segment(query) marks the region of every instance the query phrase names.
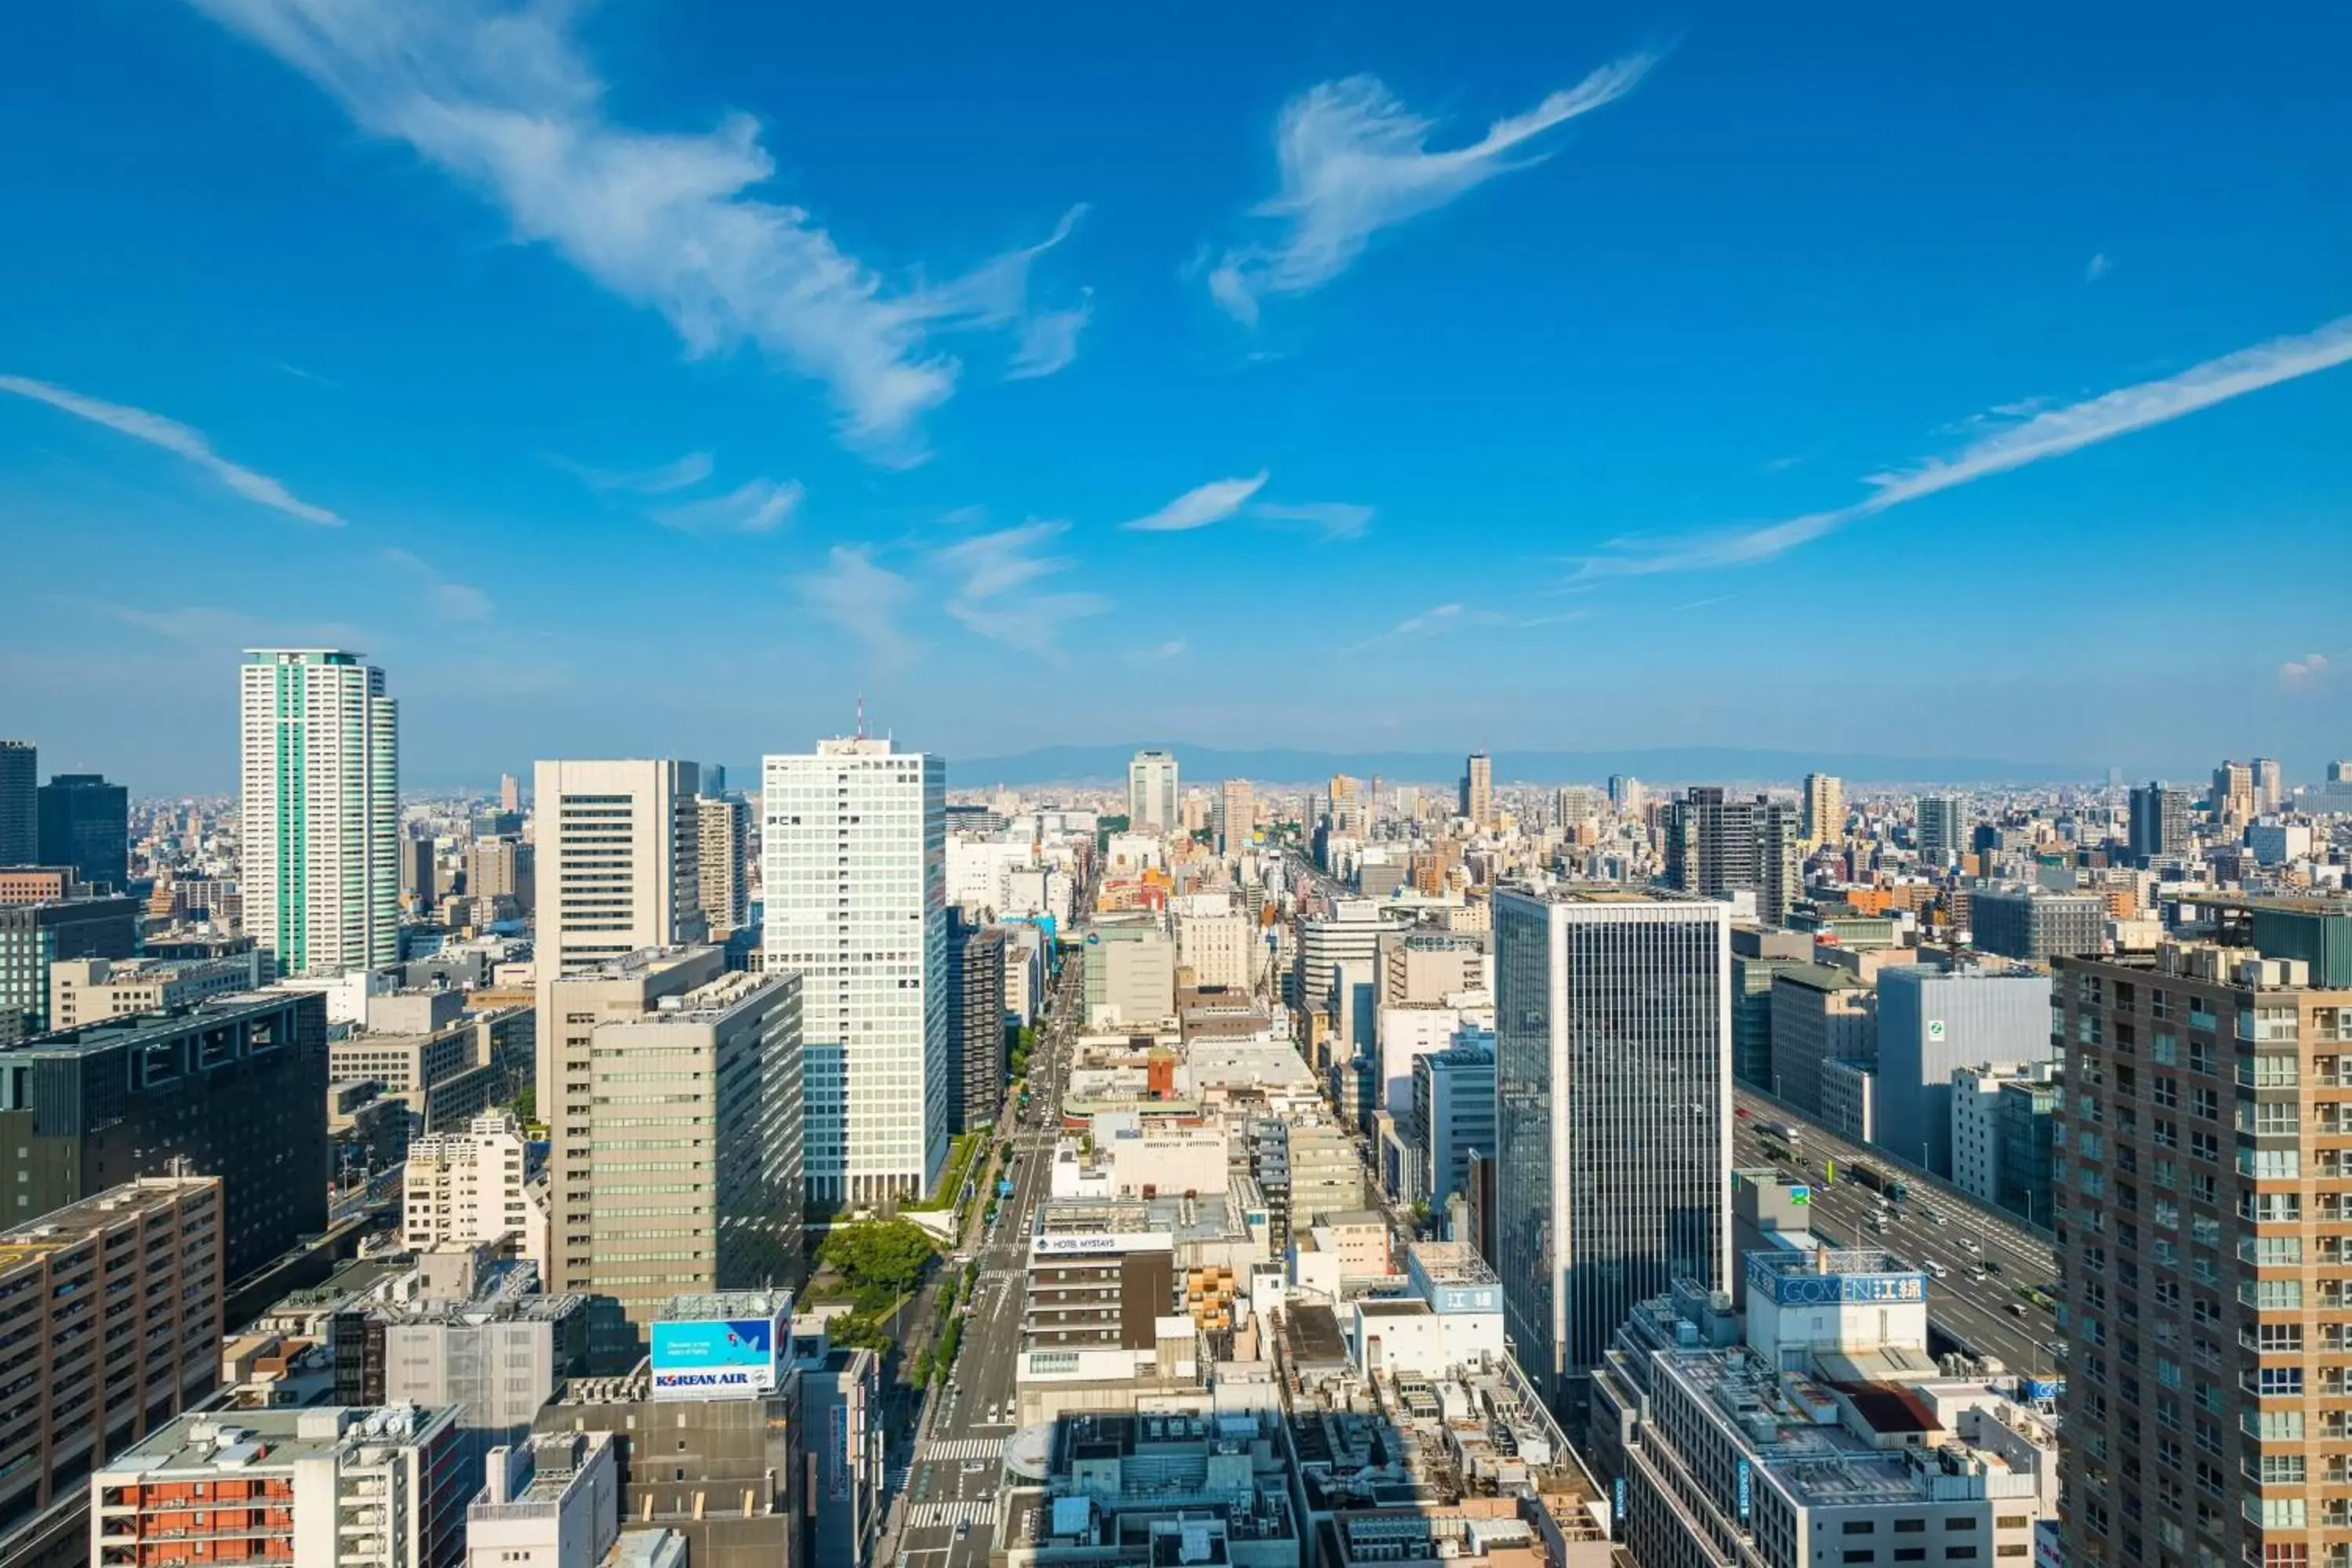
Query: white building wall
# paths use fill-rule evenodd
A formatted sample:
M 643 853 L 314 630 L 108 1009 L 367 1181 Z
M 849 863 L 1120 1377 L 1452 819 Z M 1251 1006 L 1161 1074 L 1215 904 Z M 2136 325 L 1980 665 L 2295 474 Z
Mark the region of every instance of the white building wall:
M 1402 1118 L 1411 1112 L 1413 1058 L 1444 1050 L 1451 1045 L 1461 1026 L 1460 1014 L 1445 1006 L 1405 1005 L 1379 1007 L 1375 1026 L 1382 1075 L 1381 1109 Z
M 949 1056 L 946 1019 L 945 764 L 938 756 L 898 751 L 890 741 L 859 737 L 820 742 L 814 754 L 772 754 L 763 759 L 763 940 L 765 966 L 804 974 L 805 1173 L 810 1197 L 827 1202 L 861 1203 L 928 1193 L 946 1155 Z

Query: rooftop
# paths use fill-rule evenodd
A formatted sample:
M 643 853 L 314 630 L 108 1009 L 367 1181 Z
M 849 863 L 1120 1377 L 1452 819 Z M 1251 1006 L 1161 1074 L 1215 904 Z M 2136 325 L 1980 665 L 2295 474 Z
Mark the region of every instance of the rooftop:
M 299 1459 L 329 1457 L 374 1445 L 404 1446 L 430 1436 L 435 1429 L 455 1420 L 454 1409 L 430 1409 L 404 1404 L 376 1408 L 331 1406 L 293 1410 L 238 1410 L 227 1418 L 217 1415 L 184 1416 L 148 1435 L 103 1467 L 104 1474 L 153 1476 L 289 1467 Z
M 249 992 L 214 997 L 188 1005 L 116 1017 L 77 1027 L 33 1035 L 0 1048 L 20 1056 L 83 1056 L 149 1044 L 181 1037 L 211 1025 L 229 1023 L 291 1007 L 313 993 L 277 992 Z
M 96 1235 L 150 1211 L 167 1208 L 188 1194 L 209 1189 L 217 1194 L 220 1179 L 211 1176 L 168 1176 L 138 1179 L 49 1212 L 0 1235 L 0 1273 L 47 1253 L 69 1249 Z

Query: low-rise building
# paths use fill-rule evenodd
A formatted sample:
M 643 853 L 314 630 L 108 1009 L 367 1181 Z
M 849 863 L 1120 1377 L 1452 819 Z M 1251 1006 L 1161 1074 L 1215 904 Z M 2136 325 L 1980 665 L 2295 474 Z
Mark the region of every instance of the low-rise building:
M 1593 1378 L 1591 1452 L 1617 1489 L 1619 1534 L 1644 1568 L 1806 1568 L 1867 1560 L 1875 1563 L 2032 1561 L 2038 1526 L 2057 1515 L 2058 1479 L 2056 1425 L 2014 1394 L 2045 1398 L 2048 1392 L 1946 1374 L 1927 1353 L 1925 1276 L 1880 1249 L 1832 1250 L 1806 1239 L 1747 1256 L 1746 1343 L 1725 1339 L 1744 1330 L 1725 1300 L 1692 1286 L 1642 1304 Z
M 111 1458 L 89 1479 L 95 1563 L 154 1564 L 231 1561 L 228 1552 L 195 1554 L 199 1541 L 234 1541 L 241 1549 L 236 1561 L 291 1563 L 301 1568 L 373 1568 L 392 1562 L 421 1568 L 454 1568 L 465 1559 L 465 1509 L 480 1486 L 479 1470 L 464 1464 L 456 1411 L 402 1405 L 373 1409 L 336 1406 L 183 1415 Z
M 411 1142 L 404 1171 L 403 1241 L 413 1251 L 510 1242 L 519 1255 L 532 1261 L 542 1279 L 548 1273 L 547 1217 L 544 1192 L 535 1187 L 536 1162 L 521 1126 L 509 1112 L 498 1111 L 476 1116 L 464 1131 L 423 1136 Z
M 619 1516 L 632 1530 L 664 1528 L 684 1538 L 693 1568 L 808 1568 L 802 1535 L 807 1506 L 808 1445 L 801 1380 L 793 1369 L 789 1292 L 726 1292 L 676 1299 L 651 1325 L 652 1355 L 626 1377 L 575 1379 L 536 1419 L 538 1433 L 609 1433 L 620 1475 Z
M 1260 1414 L 1174 1410 L 1146 1414 L 1076 1414 L 1056 1424 L 1044 1481 L 1007 1488 L 994 1523 L 989 1560 L 1010 1568 L 1042 1568 L 1081 1562 L 1105 1568 L 1293 1568 L 1307 1559 L 1291 1487 L 1272 1436 L 1275 1422 Z
M 57 960 L 49 969 L 49 1028 L 64 1029 L 118 1016 L 185 1007 L 211 997 L 253 989 L 264 983 L 265 966 L 258 950 L 249 949 L 242 952 L 221 957 L 184 960 L 84 958 Z
M 467 1511 L 467 1568 L 569 1568 L 601 1563 L 617 1542 L 619 1478 L 611 1435 L 602 1431 L 535 1434 L 522 1443 L 491 1448 L 485 1462 L 486 1485 Z

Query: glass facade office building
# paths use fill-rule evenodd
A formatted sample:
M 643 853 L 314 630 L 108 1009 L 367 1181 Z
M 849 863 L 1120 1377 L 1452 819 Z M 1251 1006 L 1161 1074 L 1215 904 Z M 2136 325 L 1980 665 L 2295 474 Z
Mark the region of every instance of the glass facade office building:
M 1556 1402 L 1601 1356 L 1636 1303 L 1683 1278 L 1727 1289 L 1730 1249 L 1727 1192 L 1730 1128 L 1729 906 L 1714 900 L 1597 883 L 1534 891 L 1507 889 L 1496 895 L 1497 1203 L 1492 1260 L 1506 1281 L 1507 1323 L 1522 1365 Z

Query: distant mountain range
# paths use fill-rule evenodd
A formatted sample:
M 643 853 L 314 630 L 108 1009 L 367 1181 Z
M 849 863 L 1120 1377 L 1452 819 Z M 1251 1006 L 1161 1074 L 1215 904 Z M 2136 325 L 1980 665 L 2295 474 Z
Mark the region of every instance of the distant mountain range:
M 2018 784 L 2104 779 L 2105 765 L 1967 757 L 1933 758 L 1723 747 L 1686 747 L 1592 752 L 1496 750 L 1492 756 L 1496 784 L 1600 783 L 1612 773 L 1633 774 L 1649 783 L 1796 783 L 1808 772 L 1824 772 L 1858 784 Z M 999 757 L 950 760 L 951 787 L 1106 783 L 1122 780 L 1134 752 L 1152 747 L 1174 753 L 1181 774 L 1192 783 L 1235 777 L 1275 783 L 1307 783 L 1342 773 L 1402 783 L 1447 783 L 1461 776 L 1463 754 L 1420 751 L 1341 752 L 1284 748 L 1228 750 L 1176 742 L 1046 747 Z

